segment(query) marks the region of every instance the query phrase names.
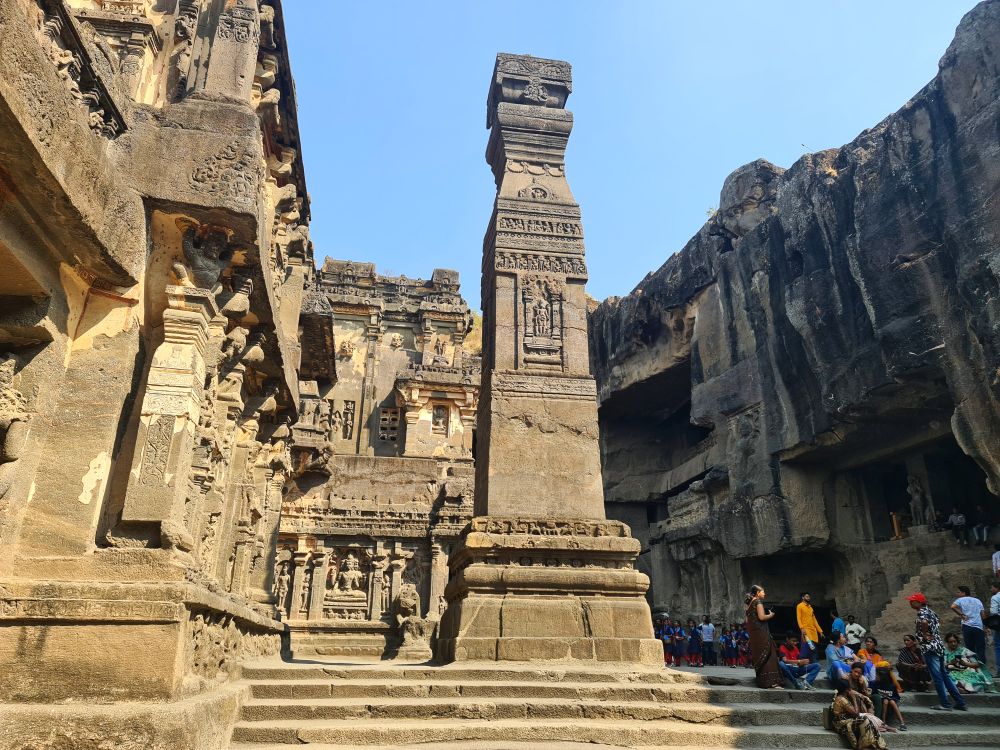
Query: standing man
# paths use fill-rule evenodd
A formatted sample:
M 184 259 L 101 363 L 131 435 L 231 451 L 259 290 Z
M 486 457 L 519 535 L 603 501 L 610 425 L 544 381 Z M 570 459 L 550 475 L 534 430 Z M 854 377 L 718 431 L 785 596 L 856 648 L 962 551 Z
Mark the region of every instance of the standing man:
M 819 659 L 819 638 L 824 633 L 817 620 L 811 604 L 811 596 L 809 592 L 803 592 L 800 596 L 800 601 L 796 608 L 796 616 L 801 638 L 801 656 L 811 663 L 816 663 Z
M 863 643 L 863 639 L 867 632 L 865 628 L 856 622 L 854 616 L 849 614 L 847 618 L 847 623 L 844 633 L 847 639 L 847 645 L 856 653 L 861 650 Z
M 832 609 L 831 614 L 834 619 L 831 628 L 831 632 L 838 632 L 846 637 L 844 620 L 839 615 L 836 609 Z
M 711 622 L 709 615 L 705 614 L 703 618 L 703 623 L 699 626 L 702 638 L 702 649 L 703 665 L 717 666 L 717 660 L 715 646 L 715 627 Z
M 928 605 L 926 597 L 921 593 L 916 593 L 906 598 L 910 605 L 917 613 L 915 625 L 916 638 L 939 698 L 939 705 L 931 707 L 935 710 L 952 711 L 949 694 L 954 701 L 954 709 L 961 711 L 968 711 L 966 703 L 947 671 L 944 658 L 944 646 L 940 633 L 940 621 L 938 616 Z
M 996 579 L 991 584 L 990 615 L 989 619 L 992 631 L 995 661 L 996 677 L 1000 677 L 1000 579 Z
M 983 619 L 984 606 L 980 600 L 971 596 L 971 589 L 966 586 L 958 586 L 958 597 L 950 608 L 961 617 L 964 646 L 975 653 L 981 665 L 986 663 L 985 634 Z

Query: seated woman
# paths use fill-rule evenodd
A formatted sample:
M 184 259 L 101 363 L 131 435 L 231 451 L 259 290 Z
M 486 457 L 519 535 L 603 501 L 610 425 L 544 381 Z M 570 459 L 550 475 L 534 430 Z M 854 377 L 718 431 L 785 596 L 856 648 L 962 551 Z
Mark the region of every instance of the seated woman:
M 906 690 L 917 691 L 925 691 L 929 689 L 931 682 L 930 674 L 922 654 L 913 635 L 905 635 L 904 640 L 904 648 L 899 652 L 896 666 L 903 686 Z
M 833 728 L 847 741 L 853 750 L 886 750 L 887 746 L 881 735 L 881 729 L 887 726 L 874 715 L 872 702 L 865 696 L 851 690 L 846 681 L 838 680 L 836 684 L 836 694 L 830 708 Z
M 958 636 L 954 633 L 948 633 L 945 638 L 946 651 L 944 655 L 947 668 L 950 676 L 960 690 L 965 693 L 997 692 L 992 679 L 979 663 L 975 653 L 960 644 Z

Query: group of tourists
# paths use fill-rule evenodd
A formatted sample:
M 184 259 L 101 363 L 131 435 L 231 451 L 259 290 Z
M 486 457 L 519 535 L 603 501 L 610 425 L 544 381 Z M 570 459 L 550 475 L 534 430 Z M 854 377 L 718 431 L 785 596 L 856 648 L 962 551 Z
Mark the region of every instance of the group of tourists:
M 961 635 L 951 631 L 942 636 L 940 619 L 921 592 L 910 595 L 907 600 L 916 613 L 914 633 L 905 636 L 894 667 L 881 652 L 877 639 L 849 614 L 846 622 L 835 613 L 825 651 L 826 673 L 836 691 L 828 713 L 830 728 L 838 732 L 856 750 L 886 748 L 882 733 L 907 730 L 900 704 L 903 692 L 935 689 L 939 703 L 932 708 L 939 711 L 968 710 L 963 695 L 997 691 L 986 667 L 986 629 L 992 629 L 997 662 L 1000 671 L 1000 579 L 992 583 L 989 610 L 962 585 L 950 609 L 961 619 Z M 759 688 L 784 689 L 786 682 L 794 688 L 810 690 L 820 671 L 820 645 L 826 637 L 812 608 L 810 594 L 804 591 L 795 610 L 799 633 L 789 633 L 779 648 L 771 637 L 768 622 L 776 616 L 765 604 L 765 588 L 754 584 L 746 595 L 746 623 L 751 661 Z
M 665 665 L 698 667 L 723 665 L 729 667 L 750 666 L 749 636 L 743 624 L 730 623 L 727 627 L 713 623 L 708 615 L 704 615 L 700 624 L 690 617 L 685 627 L 679 619 L 672 619 L 664 615 L 656 615 L 653 622 L 655 637 L 663 643 Z

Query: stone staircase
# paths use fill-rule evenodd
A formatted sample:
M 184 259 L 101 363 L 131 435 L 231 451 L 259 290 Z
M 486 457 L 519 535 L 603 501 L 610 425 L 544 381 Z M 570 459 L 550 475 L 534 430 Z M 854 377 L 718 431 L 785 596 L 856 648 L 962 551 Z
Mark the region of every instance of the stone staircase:
M 843 748 L 840 738 L 821 727 L 821 709 L 830 702 L 831 690 L 798 691 L 760 690 L 753 686 L 750 670 L 709 670 L 710 676 L 691 670 L 625 671 L 580 667 L 468 665 L 437 667 L 423 665 L 290 663 L 271 662 L 243 668 L 248 696 L 232 735 L 231 750 L 288 750 L 310 744 L 318 750 L 336 750 L 349 747 L 498 750 L 512 748 L 676 748 Z M 969 713 L 930 711 L 935 696 L 915 693 L 902 706 L 911 731 L 886 736 L 890 748 L 917 747 L 1000 748 L 1000 696 L 969 696 Z
M 880 645 L 886 654 L 895 654 L 895 650 L 901 646 L 903 635 L 913 632 L 915 615 L 906 598 L 916 592 L 923 592 L 928 598 L 930 605 L 941 618 L 942 635 L 950 631 L 960 632 L 960 620 L 948 609 L 957 596 L 957 585 L 968 585 L 986 606 L 989 602 L 990 562 L 988 558 L 983 560 L 926 565 L 910 578 L 883 609 L 877 619 L 868 630 L 879 639 Z

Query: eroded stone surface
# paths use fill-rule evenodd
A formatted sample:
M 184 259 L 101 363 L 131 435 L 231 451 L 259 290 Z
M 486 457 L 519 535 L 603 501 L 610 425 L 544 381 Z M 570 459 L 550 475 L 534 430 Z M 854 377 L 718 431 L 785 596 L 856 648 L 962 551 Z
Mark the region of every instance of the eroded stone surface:
M 1000 487 L 996 250 L 1000 228 L 994 196 L 1000 180 L 996 138 L 1000 5 L 986 1 L 966 15 L 933 80 L 900 110 L 843 147 L 804 156 L 787 170 L 758 160 L 732 173 L 723 186 L 718 213 L 679 251 L 624 298 L 605 301 L 590 317 L 592 363 L 599 387 L 606 501 L 609 515 L 627 521 L 649 550 L 640 564 L 653 577 L 653 602 L 683 617 L 709 612 L 728 621 L 742 617 L 741 593 L 750 582 L 764 583 L 774 606 L 791 608 L 806 589 L 823 611 L 834 604 L 868 626 L 906 578 L 927 563 L 961 559 L 964 553 L 940 535 L 924 536 L 926 517 L 958 505 L 971 513 L 978 502 L 997 510 Z M 774 627 L 794 627 L 790 609 Z M 901 529 L 910 538 L 891 543 Z

